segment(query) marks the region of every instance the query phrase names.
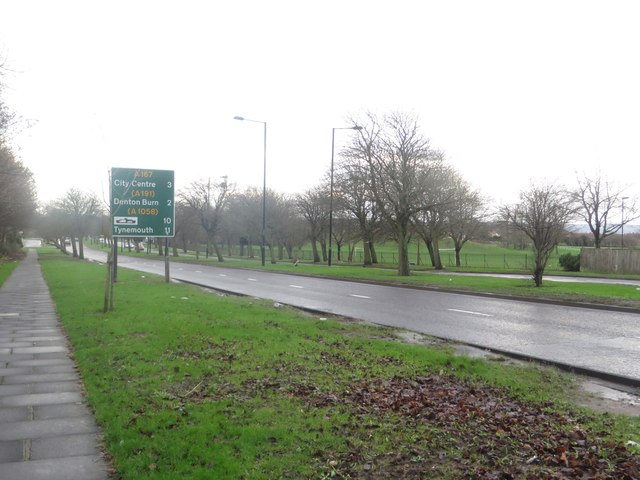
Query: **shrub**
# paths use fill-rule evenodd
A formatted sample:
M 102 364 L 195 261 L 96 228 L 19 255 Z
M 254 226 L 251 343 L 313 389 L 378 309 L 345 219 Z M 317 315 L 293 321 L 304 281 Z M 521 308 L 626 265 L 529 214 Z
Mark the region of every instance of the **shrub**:
M 559 262 L 560 266 L 565 270 L 563 271 L 569 271 L 576 272 L 580 271 L 580 255 L 578 254 L 564 253 L 559 258 Z

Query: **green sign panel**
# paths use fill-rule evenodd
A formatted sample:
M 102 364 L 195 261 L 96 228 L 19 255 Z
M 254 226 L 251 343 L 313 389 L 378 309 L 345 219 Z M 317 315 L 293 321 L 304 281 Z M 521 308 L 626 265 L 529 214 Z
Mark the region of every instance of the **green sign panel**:
M 111 168 L 111 204 L 112 236 L 117 237 L 172 237 L 176 234 L 174 230 L 175 218 L 174 191 L 174 171 L 124 168 Z

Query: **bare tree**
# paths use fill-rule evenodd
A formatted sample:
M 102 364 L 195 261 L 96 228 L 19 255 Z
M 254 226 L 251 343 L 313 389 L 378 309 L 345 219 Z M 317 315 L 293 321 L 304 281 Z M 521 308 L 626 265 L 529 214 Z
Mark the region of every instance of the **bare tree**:
M 367 183 L 382 217 L 388 225 L 398 247 L 398 275 L 405 276 L 410 275 L 408 252 L 408 246 L 411 234 L 411 218 L 419 212 L 426 210 L 430 206 L 425 204 L 424 186 L 428 184 L 426 179 L 441 162 L 442 154 L 430 148 L 429 141 L 421 133 L 417 120 L 413 115 L 402 113 L 391 113 L 380 119 L 370 113 L 361 121 L 355 118 L 353 123 L 363 127 L 355 137 L 351 146 L 347 151 L 350 156 L 360 158 L 367 166 Z
M 533 276 L 536 287 L 542 286 L 543 274 L 550 255 L 559 242 L 565 232 L 565 227 L 575 213 L 570 194 L 562 188 L 552 185 L 532 185 L 529 190 L 520 193 L 520 203 L 510 206 L 502 206 L 501 214 L 504 221 L 513 228 L 522 232 L 532 241 L 535 261 Z
M 63 212 L 69 215 L 71 223 L 71 230 L 69 234 L 73 251 L 73 256 L 84 260 L 84 252 L 83 241 L 92 223 L 96 221 L 102 213 L 101 202 L 95 194 L 88 192 L 84 192 L 73 187 L 66 191 L 64 196 L 55 202 L 56 206 Z M 78 242 L 76 247 L 76 241 Z
M 314 263 L 320 263 L 320 258 L 317 243 L 324 241 L 324 233 L 327 227 L 329 215 L 329 206 L 328 197 L 322 187 L 315 187 L 296 197 L 296 202 L 300 214 L 304 217 L 308 224 L 309 228 L 309 238 L 312 244 L 313 258 Z M 327 257 L 323 255 L 323 260 Z
M 479 192 L 475 190 L 463 179 L 458 175 L 454 178 L 453 185 L 453 194 L 455 201 L 449 205 L 447 217 L 447 231 L 454 244 L 456 266 L 461 267 L 461 250 L 465 243 L 477 237 L 482 227 L 484 219 L 486 215 L 484 208 L 484 201 Z
M 207 253 L 211 251 L 212 245 L 216 253 L 218 261 L 223 262 L 224 258 L 216 241 L 216 237 L 222 225 L 222 218 L 228 203 L 230 191 L 230 186 L 225 176 L 222 181 L 218 183 L 214 182 L 201 180 L 192 182 L 187 190 L 178 195 L 179 200 L 193 209 L 207 237 Z
M 176 209 L 175 214 L 176 218 L 175 229 L 175 237 L 172 243 L 174 248 L 174 256 L 178 256 L 176 249 L 179 242 L 184 253 L 187 253 L 190 243 L 195 244 L 192 246 L 196 247 L 197 239 L 199 230 L 201 230 L 199 219 L 194 209 L 189 206 L 186 202 L 179 200 L 175 204 Z
M 601 174 L 597 173 L 594 178 L 590 178 L 585 175 L 578 179 L 578 187 L 572 194 L 574 200 L 578 206 L 577 211 L 579 215 L 587 224 L 593 236 L 595 248 L 600 248 L 604 240 L 620 231 L 627 224 L 636 220 L 640 217 L 637 207 L 637 199 L 625 197 L 624 190 L 602 178 Z M 624 216 L 619 223 L 612 223 L 612 214 L 620 213 L 624 201 Z
M 337 204 L 342 206 L 344 210 L 357 220 L 364 253 L 363 260 L 364 265 L 378 264 L 375 248 L 375 238 L 380 229 L 380 215 L 373 194 L 368 185 L 368 168 L 359 151 L 355 156 L 349 155 L 349 150 L 345 150 L 336 170 L 334 191 L 337 198 Z
M 449 210 L 454 202 L 455 191 L 453 186 L 457 173 L 453 168 L 440 164 L 438 168 L 433 168 L 429 176 L 425 176 L 424 181 L 428 182 L 423 186 L 423 197 L 422 204 L 429 206 L 412 216 L 411 220 L 414 231 L 422 238 L 427 247 L 432 265 L 437 270 L 443 269 L 439 248 L 439 240 L 445 236 L 449 214 Z

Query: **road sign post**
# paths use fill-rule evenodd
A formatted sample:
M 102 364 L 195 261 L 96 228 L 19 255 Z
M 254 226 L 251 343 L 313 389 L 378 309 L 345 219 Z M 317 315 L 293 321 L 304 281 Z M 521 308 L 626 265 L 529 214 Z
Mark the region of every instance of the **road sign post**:
M 175 237 L 175 225 L 174 170 L 158 170 L 134 168 L 111 168 L 110 197 L 112 233 L 115 242 L 118 237 L 165 237 L 165 250 L 168 246 L 168 237 Z M 165 280 L 169 282 L 169 259 L 165 252 Z M 114 257 L 114 273 L 116 268 L 116 262 Z
M 111 202 L 112 236 L 117 237 L 173 237 L 175 232 L 174 171 L 124 168 L 112 168 L 111 175 Z

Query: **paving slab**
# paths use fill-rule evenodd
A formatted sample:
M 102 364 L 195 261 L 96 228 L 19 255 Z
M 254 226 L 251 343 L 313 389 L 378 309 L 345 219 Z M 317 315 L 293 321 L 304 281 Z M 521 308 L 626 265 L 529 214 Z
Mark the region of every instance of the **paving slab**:
M 11 396 L 24 394 L 28 394 L 30 390 L 30 386 L 25 384 L 3 385 L 0 384 L 0 398 L 7 396 Z
M 24 454 L 24 445 L 22 441 L 19 441 L 0 441 L 0 462 L 4 463 L 7 462 L 18 462 L 23 460 Z
M 28 407 L 4 407 L 0 409 L 0 428 L 3 428 L 3 424 L 11 422 L 24 421 L 30 419 L 30 411 Z
M 66 435 L 61 437 L 45 438 L 32 441 L 31 446 L 30 459 L 35 460 L 69 457 L 69 456 L 90 455 L 96 456 L 100 454 L 97 448 L 99 437 L 94 434 L 78 434 L 74 435 Z
M 58 320 L 53 302 L 37 261 L 37 252 L 30 250 L 27 256 L 0 288 L 0 480 L 109 480 L 112 468 L 101 454 L 101 432 L 84 398 L 82 384 L 65 337 Z
M 16 360 L 7 362 L 7 367 L 38 367 L 42 366 L 65 365 L 69 365 L 74 366 L 73 362 L 68 358 L 50 359 L 30 359 Z
M 31 393 L 36 394 L 52 393 L 77 392 L 81 392 L 82 390 L 81 386 L 78 382 L 72 381 L 68 381 L 66 382 L 43 382 L 31 385 L 30 387 Z
M 105 467 L 105 462 L 100 456 L 75 456 L 73 457 L 68 457 L 44 460 L 35 460 L 19 462 L 13 462 L 0 464 L 0 478 L 4 480 L 103 480 L 108 479 L 108 471 Z
M 64 418 L 60 418 L 48 420 L 32 420 L 16 422 L 3 423 L 0 432 L 0 441 L 35 439 L 53 437 L 59 437 L 71 434 L 82 433 L 95 433 L 99 431 L 92 416 L 85 416 L 84 417 Z
M 35 406 L 32 408 L 33 414 L 33 419 L 38 420 L 43 420 L 61 418 L 78 418 L 91 415 L 91 413 L 86 405 L 81 402 L 76 403 L 70 403 L 51 405 L 45 405 Z
M 0 371 L 0 377 L 4 378 L 4 384 L 8 385 L 11 384 L 23 384 L 21 383 L 33 384 L 41 382 L 60 382 L 77 380 L 77 373 L 73 372 L 40 374 L 26 373 L 3 376 L 1 369 Z

